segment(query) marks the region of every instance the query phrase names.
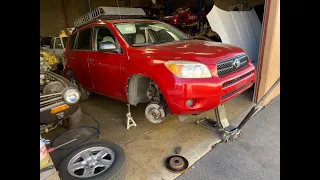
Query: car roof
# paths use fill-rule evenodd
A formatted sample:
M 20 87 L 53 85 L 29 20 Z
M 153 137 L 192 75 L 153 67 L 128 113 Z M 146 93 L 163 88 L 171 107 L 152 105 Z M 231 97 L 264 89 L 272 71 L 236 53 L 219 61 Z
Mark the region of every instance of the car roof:
M 122 23 L 133 22 L 158 22 L 157 20 L 143 19 L 117 19 L 115 20 L 106 20 L 103 22 L 107 22 L 115 24 L 115 23 L 119 23 L 124 22 Z
M 114 20 L 101 20 L 103 21 L 102 22 L 114 24 L 121 23 L 138 22 L 163 22 L 161 21 L 156 20 L 144 19 L 123 19 L 119 20 L 121 19 L 118 19 Z M 79 28 L 80 29 L 76 29 L 71 33 L 73 34 L 77 32 L 82 29 L 85 29 L 86 27 L 90 27 L 94 25 L 100 24 L 101 22 L 100 20 L 100 22 L 98 21 L 94 21 L 96 22 L 92 22 Z

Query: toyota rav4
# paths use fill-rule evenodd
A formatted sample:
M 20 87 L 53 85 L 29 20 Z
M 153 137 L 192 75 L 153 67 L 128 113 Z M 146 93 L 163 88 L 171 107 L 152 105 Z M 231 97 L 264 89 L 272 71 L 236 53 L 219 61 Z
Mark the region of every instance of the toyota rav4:
M 122 19 L 118 20 L 98 20 L 79 27 L 69 36 L 64 59 L 65 63 L 65 76 L 78 87 L 82 94 L 83 99 L 87 98 L 90 92 L 96 93 L 126 102 L 134 106 L 140 103 L 149 103 L 145 110 L 146 117 L 150 122 L 157 123 L 161 122 L 168 113 L 179 115 L 197 114 L 212 109 L 238 95 L 243 92 L 254 84 L 256 76 L 255 68 L 244 50 L 234 46 L 217 42 L 191 39 L 175 27 L 160 21 L 139 19 Z

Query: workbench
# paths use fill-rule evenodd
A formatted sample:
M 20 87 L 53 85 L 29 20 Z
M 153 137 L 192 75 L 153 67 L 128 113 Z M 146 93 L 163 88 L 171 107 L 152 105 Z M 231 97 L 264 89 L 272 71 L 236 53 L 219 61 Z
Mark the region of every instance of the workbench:
M 58 172 L 55 168 L 54 164 L 50 156 L 50 154 L 48 154 L 49 158 L 49 162 L 48 165 L 40 169 L 40 180 L 60 180 L 60 178 L 58 174 Z M 40 137 L 41 139 L 41 136 Z

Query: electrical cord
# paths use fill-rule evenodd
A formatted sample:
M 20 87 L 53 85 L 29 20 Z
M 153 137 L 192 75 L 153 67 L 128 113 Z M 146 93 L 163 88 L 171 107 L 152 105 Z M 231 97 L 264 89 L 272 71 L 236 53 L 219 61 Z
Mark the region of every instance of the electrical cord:
M 96 133 L 95 133 L 87 140 L 79 144 L 69 147 L 64 147 L 66 148 L 61 147 L 61 148 L 55 150 L 69 150 L 73 148 L 78 147 L 84 144 L 85 144 L 90 141 L 96 136 L 100 137 L 100 125 L 98 121 L 93 117 L 89 114 L 83 111 L 81 112 L 85 114 L 88 116 L 96 122 L 97 126 L 98 127 L 90 126 L 81 126 L 77 128 L 72 129 L 59 134 L 53 138 L 51 145 L 53 145 L 57 138 L 63 135 L 74 131 L 80 129 L 84 129 L 89 128 L 87 129 L 92 129 L 96 130 Z

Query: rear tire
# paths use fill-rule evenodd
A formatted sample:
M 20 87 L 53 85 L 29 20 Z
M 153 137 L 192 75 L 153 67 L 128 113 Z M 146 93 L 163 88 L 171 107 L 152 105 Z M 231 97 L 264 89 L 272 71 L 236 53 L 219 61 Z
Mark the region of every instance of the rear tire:
M 69 130 L 76 128 L 80 126 L 80 124 L 82 117 L 82 111 L 80 105 L 79 106 L 79 107 L 75 113 L 74 113 L 69 117 L 63 120 L 63 126 L 64 126 Z
M 81 100 L 87 100 L 89 97 L 90 93 L 85 90 L 79 83 L 72 71 L 69 71 L 68 75 L 70 82 L 76 86 L 80 92 L 81 94 Z

